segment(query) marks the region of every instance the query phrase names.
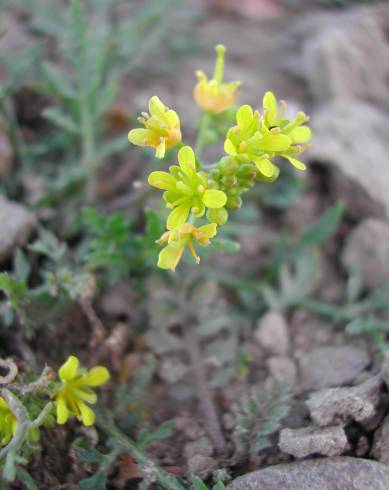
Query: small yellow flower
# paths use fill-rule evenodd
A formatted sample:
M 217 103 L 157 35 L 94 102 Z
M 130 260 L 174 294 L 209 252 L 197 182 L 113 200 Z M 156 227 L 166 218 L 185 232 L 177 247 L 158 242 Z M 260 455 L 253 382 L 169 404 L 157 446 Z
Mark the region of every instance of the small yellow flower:
M 167 226 L 168 230 L 175 230 L 186 222 L 191 211 L 195 217 L 199 218 L 204 215 L 206 208 L 213 209 L 217 209 L 221 208 L 226 204 L 227 198 L 224 192 L 214 189 L 208 189 L 208 180 L 205 172 L 196 172 L 196 160 L 194 152 L 190 146 L 183 146 L 178 153 L 178 158 L 179 166 L 174 165 L 169 167 L 169 172 L 157 171 L 152 172 L 148 178 L 148 183 L 154 187 L 165 191 L 163 197 L 171 211 L 167 221 Z
M 16 431 L 17 426 L 17 422 L 15 417 L 8 405 L 6 401 L 0 396 L 0 446 L 6 446 L 12 438 Z
M 217 225 L 214 222 L 197 228 L 191 223 L 185 223 L 176 230 L 165 232 L 157 242 L 157 243 L 162 244 L 167 243 L 167 246 L 160 252 L 158 262 L 158 267 L 165 269 L 170 269 L 174 272 L 181 259 L 186 245 L 189 249 L 197 264 L 200 262 L 200 257 L 198 256 L 193 243 L 194 242 L 202 246 L 206 246 L 210 244 L 210 238 L 213 238 L 216 234 Z
M 91 408 L 85 403 L 94 404 L 97 400 L 97 395 L 89 388 L 105 384 L 108 380 L 110 375 L 107 369 L 101 366 L 97 366 L 88 371 L 79 367 L 79 360 L 74 356 L 70 356 L 60 368 L 58 372 L 62 385 L 56 396 L 57 420 L 58 424 L 64 424 L 72 414 L 86 426 L 94 425 L 95 415 Z
M 194 98 L 198 106 L 205 111 L 215 114 L 219 114 L 230 108 L 235 103 L 237 96 L 237 88 L 241 85 L 239 81 L 228 83 L 224 83 L 222 82 L 224 70 L 224 57 L 226 49 L 223 45 L 218 45 L 216 48 L 217 57 L 213 79 L 209 80 L 204 72 L 199 70 L 196 74 L 198 82 L 194 90 Z
M 143 147 L 152 147 L 156 149 L 155 154 L 157 158 L 163 158 L 165 154 L 166 149 L 172 148 L 181 142 L 182 137 L 180 127 L 180 119 L 175 111 L 165 106 L 157 96 L 153 96 L 149 101 L 149 110 L 150 114 L 144 113 L 138 119 L 146 128 L 139 128 L 131 130 L 128 135 L 128 139 L 132 144 Z

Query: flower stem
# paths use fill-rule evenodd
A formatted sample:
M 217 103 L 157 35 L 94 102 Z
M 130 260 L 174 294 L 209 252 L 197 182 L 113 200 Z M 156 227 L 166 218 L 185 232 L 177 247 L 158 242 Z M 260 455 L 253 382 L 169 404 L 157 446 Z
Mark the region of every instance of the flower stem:
M 211 114 L 207 112 L 203 112 L 200 118 L 200 120 L 197 138 L 194 151 L 197 159 L 200 159 L 203 148 L 205 146 L 206 142 L 206 135 L 211 119 Z
M 138 464 L 142 471 L 150 481 L 156 481 L 164 490 L 185 490 L 185 488 L 175 476 L 170 474 L 155 464 L 147 454 L 133 441 L 119 430 L 113 421 L 111 414 L 105 411 L 104 422 L 99 427 L 111 436 L 116 447 L 130 454 Z

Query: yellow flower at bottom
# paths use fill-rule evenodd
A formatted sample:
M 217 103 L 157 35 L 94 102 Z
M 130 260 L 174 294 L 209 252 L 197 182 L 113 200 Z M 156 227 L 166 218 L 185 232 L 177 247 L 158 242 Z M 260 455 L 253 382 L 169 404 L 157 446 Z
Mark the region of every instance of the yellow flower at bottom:
M 108 380 L 110 375 L 107 369 L 101 366 L 97 366 L 88 371 L 79 367 L 79 360 L 74 356 L 69 356 L 66 362 L 60 367 L 58 373 L 63 385 L 55 396 L 57 412 L 57 420 L 58 424 L 64 424 L 72 414 L 86 426 L 94 425 L 95 415 L 92 409 L 85 403 L 94 404 L 97 400 L 97 396 L 89 387 L 96 387 L 105 384 Z
M 141 128 L 134 129 L 129 132 L 128 138 L 131 143 L 143 147 L 147 146 L 156 148 L 156 158 L 163 158 L 167 149 L 175 147 L 181 141 L 182 137 L 180 129 L 180 121 L 176 112 L 165 106 L 157 96 L 153 96 L 149 102 L 149 110 L 150 114 L 146 113 L 142 113 L 142 117 L 137 119 L 145 126 L 145 129 Z
M 160 252 L 158 262 L 158 268 L 175 270 L 184 252 L 185 247 L 187 245 L 197 264 L 200 262 L 200 257 L 198 256 L 194 247 L 194 242 L 202 246 L 206 246 L 210 244 L 210 238 L 213 238 L 216 234 L 217 225 L 212 223 L 196 228 L 193 224 L 185 223 L 178 228 L 178 229 L 164 233 L 157 243 L 162 244 L 167 243 L 167 246 Z
M 203 71 L 197 71 L 196 74 L 198 82 L 194 90 L 194 98 L 198 106 L 204 110 L 214 114 L 219 114 L 230 108 L 235 103 L 237 96 L 237 88 L 241 85 L 239 81 L 228 83 L 223 83 L 222 81 L 224 69 L 224 61 L 225 47 L 221 45 L 216 46 L 217 59 L 214 76 L 210 81 Z
M 15 433 L 16 432 L 17 424 L 16 418 L 10 409 L 6 401 L 0 396 L 0 446 L 3 446 L 7 445 Z

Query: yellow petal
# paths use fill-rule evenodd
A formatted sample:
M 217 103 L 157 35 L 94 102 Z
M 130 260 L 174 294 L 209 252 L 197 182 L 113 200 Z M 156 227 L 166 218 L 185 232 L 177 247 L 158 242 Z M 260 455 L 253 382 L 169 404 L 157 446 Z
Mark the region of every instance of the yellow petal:
M 91 404 L 95 404 L 97 401 L 97 395 L 91 390 L 87 388 L 83 387 L 78 387 L 80 388 L 73 388 L 72 391 L 72 395 L 77 399 Z
M 237 155 L 237 151 L 234 145 L 230 139 L 226 139 L 224 145 L 224 149 L 227 154 L 232 156 L 236 156 Z
M 109 372 L 105 367 L 101 366 L 96 366 L 87 372 L 83 377 L 83 382 L 85 385 L 92 386 L 99 386 L 104 384 L 108 381 L 110 377 L 110 373 Z
M 184 246 L 178 246 L 168 245 L 159 253 L 158 262 L 158 267 L 162 269 L 170 269 L 174 271 L 180 260 L 183 254 Z
M 277 167 L 272 164 L 270 160 L 263 158 L 256 160 L 256 165 L 261 174 L 262 174 L 267 178 L 272 178 L 277 171 Z
M 294 167 L 298 169 L 303 171 L 306 170 L 306 165 L 302 162 L 294 158 L 287 156 L 285 156 Z
M 205 191 L 202 197 L 202 200 L 205 206 L 212 209 L 217 209 L 222 207 L 226 204 L 227 200 L 226 194 L 222 191 L 214 189 L 210 189 Z
M 185 223 L 187 219 L 190 209 L 190 203 L 185 203 L 181 205 L 173 209 L 173 210 L 169 215 L 169 216 L 167 220 L 167 229 L 169 230 L 173 230 L 179 227 Z
M 196 164 L 195 155 L 191 147 L 189 146 L 184 146 L 179 150 L 178 155 L 178 161 L 182 171 L 187 175 L 191 175 L 196 169 Z
M 154 171 L 149 175 L 148 180 L 149 185 L 157 188 L 163 190 L 169 190 L 173 192 L 176 191 L 176 179 L 170 174 L 166 172 L 160 171 Z
M 65 424 L 67 421 L 69 417 L 70 413 L 65 400 L 62 396 L 57 396 L 56 402 L 57 422 L 59 424 Z
M 138 146 L 142 146 L 143 147 L 148 145 L 150 140 L 154 137 L 153 133 L 150 130 L 141 128 L 131 130 L 128 134 L 128 138 L 131 143 Z
M 62 381 L 70 381 L 74 379 L 76 377 L 79 365 L 79 360 L 74 356 L 69 356 L 67 360 L 60 368 L 58 372 L 59 376 Z
M 211 224 L 204 225 L 198 228 L 198 232 L 199 232 L 203 235 L 205 235 L 208 239 L 212 238 L 216 235 L 217 231 L 217 225 L 214 223 L 209 223 Z
M 165 156 L 166 148 L 166 141 L 163 137 L 159 144 L 156 148 L 155 156 L 158 158 L 162 158 Z
M 157 96 L 153 96 L 149 101 L 149 110 L 150 114 L 155 116 L 159 118 L 163 118 L 166 110 L 166 107 L 162 102 Z
M 82 402 L 78 402 L 77 405 L 81 414 L 81 418 L 82 422 L 85 426 L 91 426 L 94 424 L 95 420 L 95 415 L 92 409 Z

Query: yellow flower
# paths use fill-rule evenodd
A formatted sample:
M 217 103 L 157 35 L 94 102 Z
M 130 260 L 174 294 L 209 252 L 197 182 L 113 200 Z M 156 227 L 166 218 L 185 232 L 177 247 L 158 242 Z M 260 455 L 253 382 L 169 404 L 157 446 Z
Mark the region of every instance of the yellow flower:
M 152 172 L 148 178 L 148 183 L 153 186 L 164 191 L 163 198 L 166 202 L 168 207 L 172 209 L 167 221 L 167 226 L 168 230 L 174 230 L 185 223 L 191 211 L 197 219 L 203 216 L 206 208 L 214 209 L 218 209 L 224 206 L 227 200 L 225 193 L 219 190 L 212 189 L 208 189 L 208 180 L 205 172 L 196 172 L 196 159 L 192 148 L 188 146 L 183 146 L 178 153 L 178 158 L 179 166 L 174 165 L 169 167 L 169 172 L 157 171 Z
M 148 146 L 156 149 L 155 154 L 157 158 L 163 158 L 165 154 L 166 149 L 172 148 L 181 142 L 182 137 L 180 129 L 180 121 L 177 113 L 173 110 L 165 106 L 157 96 L 153 96 L 149 101 L 149 110 L 150 114 L 144 113 L 138 119 L 145 127 L 145 129 L 141 128 L 134 129 L 129 132 L 128 138 L 131 143 L 138 146 L 146 147 Z
M 0 446 L 3 446 L 7 445 L 15 433 L 16 432 L 17 424 L 16 418 L 10 409 L 6 401 L 0 396 Z
M 222 82 L 224 70 L 224 56 L 226 49 L 223 45 L 218 45 L 216 48 L 217 57 L 213 79 L 209 80 L 204 72 L 199 70 L 196 74 L 198 82 L 194 90 L 194 98 L 198 106 L 205 111 L 215 114 L 218 114 L 223 112 L 229 108 L 235 103 L 237 96 L 237 89 L 240 84 L 239 81 L 228 83 L 224 83 Z
M 56 396 L 57 420 L 58 424 L 64 424 L 72 414 L 86 426 L 92 426 L 95 420 L 95 414 L 85 402 L 92 404 L 96 403 L 97 397 L 95 393 L 89 388 L 105 384 L 108 380 L 110 375 L 107 369 L 101 366 L 97 366 L 88 371 L 79 367 L 79 360 L 74 356 L 70 356 L 60 368 L 58 372 L 62 385 Z
M 213 238 L 216 234 L 217 225 L 214 222 L 197 228 L 192 223 L 185 223 L 176 230 L 165 232 L 157 242 L 157 243 L 162 244 L 167 243 L 167 246 L 160 252 L 158 262 L 158 267 L 165 269 L 170 269 L 174 272 L 182 257 L 186 244 L 198 265 L 200 261 L 200 257 L 197 254 L 193 242 L 205 247 L 210 244 L 210 238 Z

